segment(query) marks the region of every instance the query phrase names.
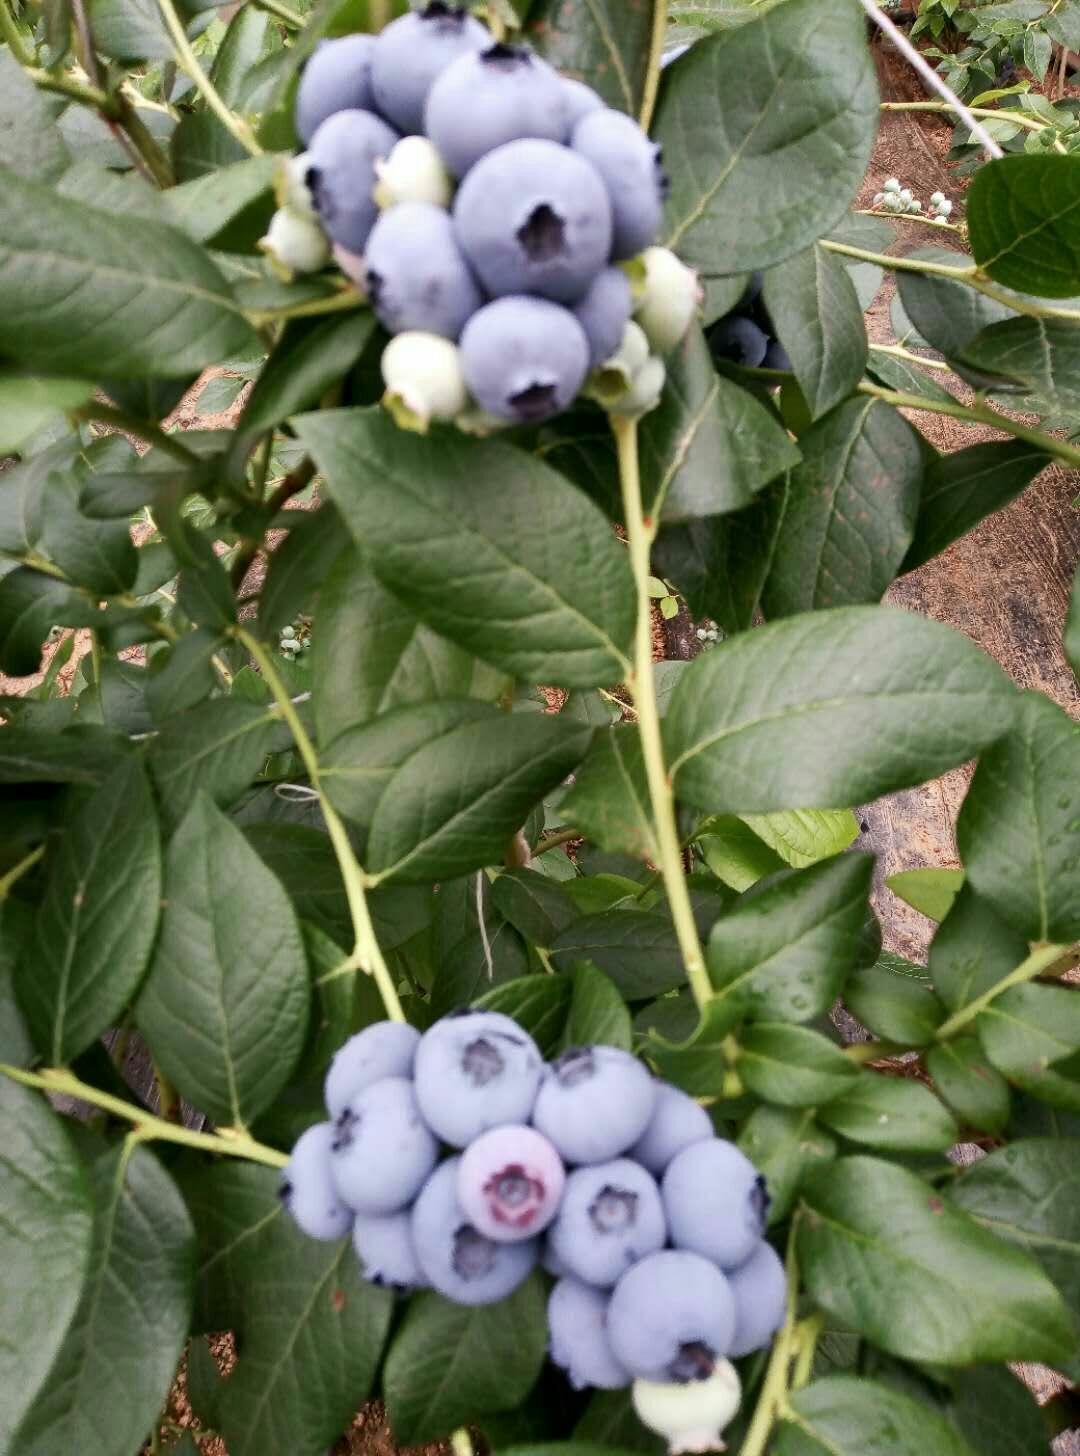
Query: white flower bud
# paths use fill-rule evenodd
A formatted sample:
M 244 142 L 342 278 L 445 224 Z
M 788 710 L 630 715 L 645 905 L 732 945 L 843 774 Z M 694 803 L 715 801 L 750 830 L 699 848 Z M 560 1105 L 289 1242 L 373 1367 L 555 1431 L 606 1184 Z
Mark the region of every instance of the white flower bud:
M 666 354 L 676 347 L 685 336 L 701 302 L 701 290 L 697 274 L 689 268 L 670 250 L 660 247 L 651 247 L 640 256 L 645 268 L 644 294 L 635 311 L 635 317 L 645 332 L 655 353 Z
M 741 1400 L 741 1386 L 738 1374 L 729 1360 L 719 1360 L 710 1378 L 681 1384 L 661 1384 L 638 1379 L 632 1386 L 632 1401 L 637 1415 L 647 1427 L 668 1440 L 670 1455 L 726 1449 L 720 1433 L 737 1415 Z
M 258 245 L 268 258 L 275 270 L 288 279 L 295 273 L 314 273 L 325 267 L 330 258 L 330 245 L 325 235 L 316 222 L 287 208 L 281 208 L 274 214 L 267 233 Z
M 381 209 L 386 209 L 405 202 L 421 202 L 444 208 L 448 207 L 453 195 L 453 182 L 436 148 L 426 137 L 416 135 L 403 137 L 392 149 L 387 158 L 376 160 L 374 165 L 378 181 L 374 190 L 374 198 Z
M 662 359 L 652 355 L 632 380 L 629 387 L 622 395 L 608 403 L 606 407 L 612 413 L 624 416 L 641 416 L 650 412 L 659 405 L 666 381 L 666 368 Z
M 383 402 L 401 428 L 425 434 L 431 421 L 451 422 L 468 407 L 468 393 L 458 347 L 450 341 L 437 335 L 412 330 L 395 336 L 384 349 L 381 361 L 381 371 L 387 387 Z

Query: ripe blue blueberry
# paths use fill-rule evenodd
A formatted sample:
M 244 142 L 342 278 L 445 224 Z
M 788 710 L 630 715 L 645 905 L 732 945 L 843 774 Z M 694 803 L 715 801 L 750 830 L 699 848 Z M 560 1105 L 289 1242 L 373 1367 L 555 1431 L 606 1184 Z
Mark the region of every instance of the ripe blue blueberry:
M 368 1085 L 389 1077 L 410 1077 L 420 1032 L 404 1023 L 385 1021 L 367 1027 L 349 1039 L 335 1054 L 326 1077 L 324 1094 L 327 1111 L 333 1121 L 340 1117 L 350 1100 Z
M 375 160 L 388 156 L 398 139 L 397 134 L 378 117 L 369 111 L 357 109 L 338 112 L 323 122 L 311 139 L 306 180 L 322 225 L 333 241 L 353 252 L 362 253 L 379 212 L 373 195 L 376 179 Z
M 598 1287 L 613 1286 L 633 1263 L 663 1247 L 666 1237 L 666 1225 L 660 1193 L 654 1180 L 639 1164 L 624 1157 L 604 1163 L 580 1168 L 570 1174 L 558 1215 L 548 1234 L 548 1242 L 559 1262 L 578 1278 Z
M 714 1137 L 713 1123 L 704 1108 L 684 1092 L 666 1083 L 659 1083 L 652 1117 L 642 1136 L 630 1150 L 628 1156 L 640 1163 L 656 1177 L 660 1177 L 677 1153 L 693 1143 Z
M 764 278 L 763 272 L 759 270 L 753 270 L 750 275 L 745 290 L 734 311 L 748 313 L 757 303 L 762 294 Z
M 573 129 L 571 144 L 574 151 L 591 162 L 602 178 L 610 196 L 614 226 L 612 256 L 618 260 L 633 257 L 655 242 L 659 231 L 668 186 L 660 151 L 633 119 L 623 113 L 605 109 L 587 114 Z
M 334 1183 L 342 1200 L 358 1213 L 383 1215 L 398 1211 L 412 1201 L 434 1166 L 439 1153 L 438 1142 L 422 1118 L 412 1083 L 403 1078 L 389 1078 L 370 1084 L 351 1099 L 334 1124 L 331 1165 Z
M 708 337 L 710 350 L 714 358 L 727 360 L 744 367 L 755 368 L 761 366 L 768 348 L 768 338 L 752 319 L 733 314 L 719 321 L 710 331 Z
M 606 1326 L 609 1299 L 605 1293 L 571 1277 L 560 1279 L 551 1292 L 548 1303 L 549 1346 L 552 1362 L 565 1371 L 574 1389 L 621 1389 L 631 1384 L 631 1376 L 618 1362 L 611 1348 Z
M 512 1019 L 500 1013 L 476 1011 L 453 1015 L 440 1020 L 424 1034 L 418 1047 L 414 1067 L 416 1095 L 422 1112 L 432 1130 L 445 1142 L 463 1148 L 487 1129 L 510 1123 L 529 1122 L 542 1071 L 542 1058 L 532 1038 Z
M 518 140 L 499 147 L 482 158 L 466 177 L 457 194 L 453 210 L 459 241 L 488 292 L 495 296 L 533 293 L 571 304 L 580 299 L 609 258 L 612 240 L 612 211 L 605 186 L 595 168 L 582 157 L 550 140 Z
M 529 1126 L 505 1125 L 487 1131 L 470 1143 L 460 1160 L 457 1193 L 462 1209 L 477 1231 L 498 1242 L 518 1242 L 536 1235 L 550 1223 L 559 1209 L 566 1178 L 562 1162 L 550 1142 Z
M 568 1163 L 600 1163 L 619 1156 L 641 1137 L 650 1120 L 655 1103 L 656 1087 L 642 1063 L 625 1051 L 605 1045 L 568 1049 L 545 1072 L 533 1115 L 533 1124 L 546 1135 Z
M 608 1310 L 608 1333 L 615 1356 L 635 1378 L 665 1383 L 680 1383 L 707 1379 L 731 1346 L 735 1330 L 735 1300 L 725 1276 L 707 1258 L 679 1250 L 662 1250 L 635 1264 L 617 1283 Z
M 412 12 L 392 22 L 378 35 L 373 52 L 371 78 L 377 109 L 404 133 L 414 134 L 423 131 L 424 107 L 432 85 L 443 70 L 461 55 L 490 47 L 492 36 L 486 28 L 467 14 L 466 7 L 434 0 L 422 10 Z
M 730 1356 L 736 1358 L 767 1347 L 784 1322 L 787 1298 L 787 1282 L 783 1263 L 771 1245 L 762 1241 L 748 1260 L 726 1275 L 735 1299 L 736 1325 Z
M 320 125 L 337 112 L 355 109 L 374 110 L 374 97 L 371 85 L 371 58 L 376 38 L 367 34 L 355 34 L 320 42 L 303 69 L 298 88 L 294 115 L 295 129 L 306 146 Z
M 597 92 L 582 82 L 569 77 L 562 77 L 562 94 L 565 134 L 569 136 L 580 119 L 591 112 L 604 109 L 605 104 Z
M 371 1283 L 404 1291 L 423 1287 L 427 1282 L 419 1265 L 412 1242 L 410 1210 L 404 1210 L 393 1214 L 380 1216 L 356 1215 L 352 1233 L 354 1249 L 360 1261 L 363 1277 Z
M 430 91 L 425 110 L 425 130 L 453 175 L 463 177 L 480 158 L 502 145 L 523 138 L 545 138 L 562 143 L 566 130 L 562 79 L 552 67 L 524 47 L 498 43 L 480 52 L 465 54 L 444 70 Z
M 456 340 L 469 317 L 479 309 L 483 301 L 479 287 L 457 243 L 449 213 L 428 203 L 403 203 L 382 214 L 372 230 L 365 253 L 367 292 L 376 314 L 390 334 L 419 330 Z
M 725 1269 L 737 1267 L 750 1256 L 765 1230 L 769 1201 L 764 1180 L 755 1167 L 733 1143 L 717 1138 L 687 1146 L 672 1160 L 663 1177 L 661 1187 L 671 1240 L 676 1247 L 704 1255 Z
M 589 346 L 584 330 L 570 311 L 545 299 L 512 296 L 498 299 L 477 312 L 468 322 L 461 337 L 462 360 L 470 393 L 486 411 L 497 418 L 522 423 L 532 423 L 547 419 L 567 408 L 577 395 L 589 369 Z
M 459 1203 L 456 1190 L 461 1159 L 453 1156 L 442 1163 L 428 1179 L 414 1205 L 411 1221 L 413 1245 L 422 1272 L 436 1290 L 456 1303 L 471 1306 L 491 1304 L 508 1296 L 522 1283 L 536 1264 L 539 1248 L 537 1240 L 508 1243 L 489 1239 L 472 1226 Z
M 598 273 L 585 295 L 573 308 L 573 313 L 584 329 L 590 347 L 590 368 L 595 369 L 615 355 L 621 347 L 626 326 L 630 319 L 633 306 L 630 282 L 626 274 L 620 267 L 610 266 Z
M 775 370 L 791 371 L 792 365 L 789 355 L 779 339 L 771 339 L 762 362 L 762 367 Z
M 283 1171 L 279 1192 L 283 1204 L 302 1231 L 310 1237 L 320 1240 L 331 1241 L 344 1237 L 352 1226 L 354 1213 L 339 1197 L 331 1175 L 331 1149 L 336 1131 L 331 1123 L 321 1123 L 308 1128 L 293 1147 L 289 1162 Z

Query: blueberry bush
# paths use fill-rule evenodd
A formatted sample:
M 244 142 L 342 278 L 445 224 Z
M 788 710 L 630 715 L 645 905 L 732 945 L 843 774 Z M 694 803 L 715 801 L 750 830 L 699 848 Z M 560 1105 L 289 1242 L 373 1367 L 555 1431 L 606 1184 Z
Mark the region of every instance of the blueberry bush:
M 378 1398 L 397 1442 L 548 1456 L 728 1447 L 742 1456 L 1034 1456 L 1077 1417 L 1068 1389 L 1042 1410 L 1008 1367 L 1028 1360 L 1080 1379 L 1080 819 L 1080 726 L 944 625 L 879 604 L 886 589 L 1018 495 L 1051 463 L 1080 467 L 1080 156 L 1063 141 L 978 160 L 960 224 L 935 194 L 922 247 L 894 256 L 895 229 L 920 225 L 896 178 L 867 212 L 854 211 L 880 114 L 864 10 L 854 1 L 489 0 L 472 8 L 382 0 L 248 0 L 226 20 L 200 0 L 0 0 L 0 673 L 33 681 L 0 700 L 4 838 L 0 848 L 0 1451 L 22 1456 L 196 1449 L 165 1413 L 181 1363 L 195 1417 L 236 1456 L 320 1456 Z M 855 808 L 976 759 L 956 833 L 963 868 L 896 877 L 894 887 L 938 923 L 925 967 L 883 950 Z M 683 602 L 705 650 L 692 662 L 654 662 L 654 606 Z M 887 270 L 897 277 L 897 343 L 869 343 L 863 314 Z M 917 427 L 925 412 L 979 427 L 980 441 L 942 455 Z M 179 429 L 175 408 L 212 365 L 200 399 L 226 426 Z M 146 1096 L 121 1075 L 137 1043 L 156 1073 Z M 1080 583 L 1064 629 L 1065 654 L 1080 673 Z M 233 1335 L 236 1360 L 224 1375 L 203 1336 Z M 1073 9 L 1023 2 L 1016 23 Z

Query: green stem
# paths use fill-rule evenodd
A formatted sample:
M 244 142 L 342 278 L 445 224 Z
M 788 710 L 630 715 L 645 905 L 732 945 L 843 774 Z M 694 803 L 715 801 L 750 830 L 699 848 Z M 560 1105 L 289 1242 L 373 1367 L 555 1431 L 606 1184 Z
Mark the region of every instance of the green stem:
M 798 1290 L 798 1270 L 795 1249 L 795 1239 L 798 1223 L 798 1216 L 793 1219 L 788 1239 L 786 1262 L 787 1278 L 787 1314 L 785 1323 L 775 1342 L 752 1422 L 738 1456 L 764 1456 L 776 1418 L 787 1399 L 789 1370 L 796 1344 L 796 1313 Z
M 612 415 L 611 425 L 617 444 L 625 526 L 637 596 L 637 613 L 633 669 L 628 682 L 637 708 L 640 737 L 656 831 L 658 859 L 690 987 L 699 1009 L 703 1009 L 713 994 L 687 888 L 676 820 L 674 791 L 665 762 L 654 682 L 652 631 L 652 600 L 649 594 L 650 553 L 656 532 L 656 521 L 645 518 L 641 494 L 637 419 Z
M 48 1068 L 36 1073 L 0 1063 L 0 1073 L 21 1084 L 48 1092 L 70 1095 L 133 1123 L 140 1140 L 160 1140 L 193 1147 L 223 1155 L 242 1158 L 276 1168 L 284 1167 L 288 1161 L 287 1155 L 254 1140 L 246 1133 L 223 1128 L 213 1133 L 198 1132 L 148 1113 L 144 1108 L 116 1097 L 82 1081 L 64 1067 Z
M 969 107 L 968 110 L 976 117 L 1010 121 L 1023 128 L 1034 131 L 1049 130 L 1048 124 L 1024 113 L 1008 109 L 998 109 L 983 107 Z M 880 103 L 880 110 L 885 111 L 914 111 L 952 113 L 952 108 L 942 101 L 928 101 L 886 102 Z
M 8 0 L 0 0 L 0 35 L 7 44 L 14 58 L 24 67 L 33 67 L 34 57 L 26 45 L 8 5 Z
M 858 1065 L 899 1055 L 911 1049 L 902 1044 L 886 1041 L 868 1041 L 859 1043 L 851 1043 L 844 1047 L 844 1054 Z
M 453 1456 L 474 1456 L 474 1449 L 472 1441 L 467 1428 L 461 1427 L 453 1432 L 450 1443 Z
M 392 975 L 383 957 L 372 922 L 366 895 L 368 880 L 355 855 L 344 824 L 322 789 L 317 753 L 270 655 L 261 642 L 242 627 L 236 627 L 232 632 L 255 661 L 291 731 L 313 787 L 319 796 L 320 805 L 342 877 L 351 914 L 355 939 L 353 952 L 343 965 L 331 973 L 332 977 L 358 968 L 374 978 L 389 1019 L 406 1021 Z
M 569 827 L 554 832 L 542 838 L 537 844 L 532 853 L 532 858 L 536 858 L 554 849 L 578 839 L 582 838 L 581 832 L 574 828 Z
M 104 702 L 101 683 L 102 656 L 100 640 L 96 630 L 91 629 L 90 639 L 91 655 L 91 667 L 93 674 L 95 695 L 104 722 Z
M 1015 312 L 1037 318 L 1057 318 L 1080 322 L 1080 309 L 1057 307 L 1032 301 L 997 286 L 983 277 L 975 265 L 960 266 L 872 252 L 850 245 L 823 239 L 819 244 L 826 250 L 888 269 L 945 277 L 962 283 L 1010 308 Z
M 938 1042 L 947 1040 L 972 1021 L 1000 995 L 1012 987 L 1028 982 L 1050 968 L 1070 948 L 1059 944 L 1042 946 L 1034 951 L 1012 971 L 982 994 L 956 1012 L 939 1027 L 935 1035 Z
M 1034 428 L 1020 423 L 980 403 L 965 405 L 958 402 L 951 404 L 889 390 L 865 381 L 858 386 L 859 392 L 898 407 L 916 409 L 993 427 L 1024 441 L 1054 457 L 1071 468 L 1080 468 L 1080 449 Z
M 924 357 L 900 345 L 889 345 L 872 343 L 868 346 L 872 352 L 878 353 L 905 360 L 929 369 L 945 372 L 951 372 L 949 364 L 942 360 Z
M 200 464 L 200 458 L 173 435 L 145 420 L 97 400 L 93 401 L 71 412 L 72 418 L 90 423 L 107 424 L 158 448 L 175 459 L 187 465 Z
M 84 105 L 106 112 L 110 104 L 108 94 L 100 88 L 87 84 L 64 72 L 51 72 L 28 63 L 25 68 L 27 74 L 39 89 L 54 94 L 60 95 Z M 3 15 L 3 0 L 0 0 L 0 15 Z
M 934 228 L 938 232 L 951 231 L 962 234 L 965 230 L 961 224 L 940 223 L 931 218 L 915 213 L 896 213 L 880 208 L 872 207 L 855 210 L 858 214 L 882 218 L 888 221 L 920 224 Z
M 290 28 L 298 31 L 303 29 L 307 22 L 305 17 L 278 0 L 252 0 L 256 6 L 279 19 Z
M 366 306 L 367 301 L 357 289 L 350 286 L 330 296 L 276 309 L 250 311 L 247 316 L 255 328 L 261 328 L 267 324 L 291 319 L 320 316 L 349 311 Z
M 44 857 L 46 845 L 42 844 L 28 854 L 0 878 L 0 905 L 6 899 L 12 887 Z
M 246 122 L 234 114 L 226 104 L 207 74 L 203 70 L 185 31 L 172 0 L 158 0 L 158 6 L 176 52 L 178 61 L 202 96 L 207 106 L 234 139 L 252 156 L 262 155 L 262 151 Z
M 796 1391 L 805 1387 L 811 1377 L 817 1344 L 826 1322 L 824 1314 L 819 1312 L 802 1320 L 797 1331 L 797 1346 L 798 1352 L 792 1377 L 791 1390 Z
M 642 129 L 648 133 L 654 115 L 660 82 L 663 49 L 667 26 L 667 0 L 654 0 L 651 39 L 639 119 Z

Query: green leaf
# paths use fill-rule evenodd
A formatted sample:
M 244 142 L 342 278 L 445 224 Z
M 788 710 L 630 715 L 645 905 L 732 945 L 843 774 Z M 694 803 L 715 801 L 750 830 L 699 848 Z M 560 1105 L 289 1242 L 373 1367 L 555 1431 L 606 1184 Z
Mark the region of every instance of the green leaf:
M 341 550 L 343 527 L 336 510 L 328 504 L 315 511 L 295 511 L 278 520 L 280 525 L 288 525 L 288 535 L 270 554 L 266 575 L 259 596 L 259 629 L 264 636 L 272 637 L 302 614 L 309 612 Z
M 62 378 L 39 378 L 0 371 L 0 455 L 14 454 L 57 414 L 74 409 L 85 403 L 93 392 L 86 381 Z M 5 480 L 5 493 L 11 488 Z
M 818 1380 L 795 1394 L 781 1418 L 775 1456 L 928 1456 L 974 1456 L 973 1452 L 942 1416 L 905 1394 L 878 1383 L 859 1378 L 837 1375 Z
M 996 914 L 992 903 L 976 895 L 971 885 L 964 885 L 934 938 L 928 951 L 928 968 L 936 993 L 951 1011 L 968 1004 L 997 984 L 1027 957 L 1028 942 Z
M 589 961 L 577 963 L 572 978 L 572 993 L 568 1016 L 562 1039 L 562 1046 L 569 1047 L 597 1044 L 619 1047 L 629 1051 L 632 1046 L 631 1018 L 624 999 L 611 980 Z
M 901 1076 L 892 1076 L 867 1069 L 861 1072 L 856 1083 L 840 1097 L 818 1111 L 818 1117 L 825 1126 L 848 1140 L 882 1150 L 921 1152 L 945 1151 L 959 1140 L 959 1128 L 948 1112 L 931 1091 L 917 1081 Z
M 795 806 L 823 808 L 863 800 L 933 777 L 976 753 L 1009 728 L 1018 698 L 1010 680 L 968 640 L 935 622 L 886 608 L 847 608 L 802 616 L 729 639 L 691 664 L 676 689 L 664 726 L 670 766 L 680 799 L 713 812 L 765 812 Z M 798 732 L 799 753 L 789 752 L 793 732 Z
M 859 823 L 850 809 L 835 810 L 793 810 L 764 815 L 743 816 L 745 822 L 755 834 L 774 850 L 783 861 L 794 868 L 804 868 L 843 851 L 859 836 Z
M 1080 992 L 1071 987 L 1028 983 L 1007 989 L 975 1018 L 975 1029 L 988 1058 L 1005 1077 L 1053 1104 L 1080 1111 L 1080 1087 L 1062 1076 L 1053 1066 L 1073 1057 L 1080 1048 Z
M 1028 940 L 1067 944 L 1080 936 L 1080 820 L 1080 726 L 1043 694 L 1024 693 L 1014 729 L 982 755 L 957 823 L 957 841 L 972 888 L 992 902 L 997 912 Z
M 586 915 L 574 922 L 556 936 L 550 948 L 553 963 L 559 970 L 570 971 L 581 961 L 590 961 L 614 982 L 626 1000 L 641 1000 L 660 995 L 685 983 L 686 973 L 671 919 L 657 912 L 619 908 Z
M 889 889 L 907 904 L 928 918 L 940 923 L 945 920 L 965 882 L 965 871 L 961 869 L 930 867 L 895 873 L 887 878 L 885 882 Z
M 751 829 L 745 819 L 733 816 L 717 816 L 706 821 L 697 842 L 706 864 L 723 883 L 740 893 L 748 889 L 759 880 L 784 869 L 785 861 Z
M 45 183 L 55 183 L 71 164 L 70 154 L 56 125 L 57 103 L 38 89 L 8 48 L 0 52 L 0 164 L 11 169 L 21 177 Z
M 497 910 L 531 943 L 545 949 L 550 946 L 558 932 L 580 917 L 566 890 L 531 867 L 501 872 L 491 887 L 491 899 Z
M 926 1068 L 942 1098 L 964 1124 L 992 1134 L 1001 1133 L 1008 1122 L 1010 1107 L 1009 1088 L 1003 1077 L 992 1067 L 975 1037 L 961 1037 L 931 1047 L 926 1054 Z
M 200 628 L 183 635 L 166 653 L 156 654 L 152 661 L 152 675 L 147 683 L 146 695 L 153 716 L 159 723 L 198 704 L 208 697 L 216 681 L 212 665 L 212 658 L 219 644 L 217 636 L 206 628 Z
M 81 496 L 91 484 L 97 472 L 136 458 L 131 446 L 120 436 L 93 441 L 77 455 L 70 471 L 55 471 L 46 479 L 42 502 L 43 525 L 41 543 L 43 550 L 71 581 L 97 596 L 124 592 L 133 585 L 139 565 L 128 520 L 105 522 L 91 519 L 81 511 Z
M 750 1115 L 739 1136 L 737 1144 L 765 1178 L 770 1198 L 768 1217 L 770 1227 L 782 1222 L 787 1218 L 805 1175 L 819 1164 L 832 1161 L 836 1154 L 836 1143 L 832 1136 L 815 1123 L 813 1109 L 792 1109 L 761 1105 Z
M 40 541 L 43 527 L 43 505 L 45 490 L 53 474 L 72 470 L 81 447 L 79 435 L 71 435 L 18 463 L 5 468 L 3 486 L 0 490 L 0 551 L 21 557 Z
M 945 1009 L 926 981 L 908 976 L 893 968 L 893 960 L 882 960 L 872 966 L 859 968 L 844 987 L 843 996 L 846 1007 L 862 1024 L 879 1037 L 911 1047 L 925 1046 L 933 1041 L 936 1030 L 945 1018 Z
M 0 1075 L 0 1253 L 6 1273 L 0 1289 L 0 1316 L 9 1335 L 0 1345 L 0 1374 L 5 1394 L 0 1406 L 0 1442 L 6 1451 L 23 1416 L 33 1408 L 75 1314 L 89 1269 L 95 1210 L 85 1175 L 61 1122 L 44 1097 Z
M 1051 1364 L 1071 1357 L 1075 1346 L 1069 1316 L 1057 1291 L 1032 1259 L 986 1231 L 919 1177 L 894 1165 L 860 1155 L 839 1160 L 808 1175 L 803 1188 L 804 1216 L 797 1235 L 798 1259 L 808 1293 L 839 1324 L 906 1360 L 965 1365 L 978 1361 L 1043 1360 Z
M 172 828 L 186 812 L 196 792 L 205 792 L 220 806 L 224 807 L 238 799 L 261 768 L 276 732 L 276 713 L 255 704 L 235 698 L 210 700 L 168 719 L 151 747 L 147 762 L 160 797 L 160 806 L 167 826 Z
M 159 1065 L 184 1096 L 220 1124 L 244 1124 L 269 1105 L 288 1078 L 303 1046 L 308 1014 L 308 972 L 296 916 L 278 879 L 266 869 L 239 831 L 200 792 L 175 834 L 166 852 L 161 930 L 149 976 L 136 1006 L 136 1019 Z
M 333 497 L 354 534 L 371 550 L 371 563 L 383 582 L 424 620 L 467 649 L 527 680 L 589 688 L 616 682 L 625 674 L 634 618 L 633 587 L 626 554 L 597 507 L 541 462 L 503 443 L 471 441 L 448 433 L 430 438 L 405 434 L 381 411 L 326 411 L 296 420 L 296 429 L 327 477 Z
M 153 801 L 141 761 L 130 757 L 76 811 L 49 852 L 44 897 L 37 911 L 35 933 L 19 983 L 21 1003 L 35 1041 L 51 1065 L 63 1065 L 88 1048 L 132 1000 L 147 967 L 158 924 L 161 875 L 159 836 Z
M 248 74 L 261 58 L 264 50 L 270 25 L 270 15 L 252 6 L 244 6 L 233 15 L 216 54 L 211 71 L 211 80 L 226 105 L 235 110 L 242 109 Z
M 1014 311 L 1006 305 L 988 297 L 951 278 L 907 271 L 897 275 L 898 292 L 904 311 L 922 339 L 950 359 L 964 358 L 966 349 L 973 339 L 989 326 L 1014 317 Z M 967 260 L 954 252 L 940 249 L 919 249 L 910 255 L 915 261 L 946 262 L 953 266 L 963 266 Z
M 170 220 L 196 242 L 221 251 L 246 253 L 252 251 L 259 238 L 264 235 L 274 210 L 273 190 L 275 159 L 267 154 L 245 159 L 182 183 L 163 194 L 169 210 L 165 220 Z M 265 21 L 266 17 L 255 10 L 248 9 L 238 12 L 237 20 L 245 15 Z M 204 398 L 199 398 L 202 413 L 214 413 Z
M 194 1240 L 191 1220 L 173 1180 L 148 1149 L 127 1144 L 101 1152 L 89 1170 L 96 1216 L 90 1268 L 76 1312 L 45 1383 L 20 1429 L 14 1449 L 21 1456 L 54 1456 L 57 1451 L 91 1450 L 104 1456 L 127 1456 L 139 1448 L 168 1395 L 187 1334 L 192 1301 Z
M 835 255 L 815 245 L 764 273 L 764 302 L 777 333 L 791 359 L 797 380 L 814 419 L 818 419 L 846 399 L 860 382 L 867 362 L 868 344 L 859 300 L 845 264 Z
M 559 812 L 595 845 L 611 853 L 623 853 L 655 862 L 658 854 L 644 762 L 637 727 L 629 724 L 616 726 L 596 734 L 588 754 L 576 773 L 573 785 L 562 799 Z
M 14 677 L 27 676 L 39 670 L 43 643 L 53 625 L 89 625 L 97 617 L 86 598 L 65 583 L 37 570 L 20 567 L 0 577 L 0 671 Z
M 33 913 L 29 906 L 9 897 L 0 904 L 0 1061 L 14 1067 L 28 1067 L 36 1058 L 36 1053 L 16 1001 L 15 980 L 16 967 L 32 934 Z
M 878 126 L 878 91 L 862 13 L 844 0 L 789 0 L 732 32 L 707 38 L 693 47 L 664 87 L 654 130 L 674 179 L 667 207 L 667 244 L 708 277 L 767 267 L 804 250 L 841 218 L 862 182 Z
M 154 0 L 91 0 L 90 11 L 95 42 L 103 54 L 122 61 L 155 60 L 167 61 L 173 58 L 172 41 Z M 185 26 L 202 7 L 198 2 L 186 4 L 182 1 L 177 7 Z
M 1045 1456 L 1047 1443 L 1047 1424 L 1031 1391 L 1014 1374 L 995 1367 L 984 1366 L 954 1373 L 946 1416 L 980 1456 Z
M 1060 155 L 1020 155 L 1003 157 L 978 169 L 965 199 L 970 242 L 976 262 L 989 276 L 1002 285 L 1042 297 L 1067 298 L 1080 293 L 1080 157 Z
M 539 1278 L 534 1275 L 502 1302 L 477 1308 L 456 1305 L 431 1291 L 415 1297 L 388 1353 L 383 1378 L 383 1388 L 394 1439 L 403 1446 L 441 1439 L 479 1412 L 509 1410 L 523 1400 L 540 1372 L 546 1345 L 545 1295 Z
M 37 731 L 8 726 L 0 739 L 0 784 L 58 783 L 99 784 L 116 768 L 121 758 L 130 751 L 130 744 L 121 736 L 89 725 L 79 725 L 47 738 Z
M 107 365 L 110 377 L 179 377 L 244 350 L 254 342 L 253 332 L 233 301 L 225 281 L 201 248 L 173 228 L 143 218 L 119 217 L 59 197 L 44 185 L 25 181 L 0 166 L 0 348 L 32 368 L 83 373 L 92 378 Z
M 774 490 L 774 508 L 783 515 L 762 602 L 769 618 L 826 607 L 878 601 L 898 571 L 914 533 L 923 465 L 915 429 L 893 407 L 860 397 L 839 406 L 799 438 L 803 459 Z
M 1064 648 L 1066 657 L 1076 677 L 1080 682 L 1080 567 L 1078 567 L 1072 590 L 1064 635 Z
M 560 1044 L 561 1034 L 572 996 L 572 978 L 568 976 L 529 975 L 499 985 L 486 992 L 473 1003 L 476 1007 L 500 1011 L 510 1016 L 532 1035 L 545 1055 L 553 1055 Z
M 663 23 L 663 12 L 657 0 L 647 0 L 628 8 L 622 0 L 594 0 L 583 6 L 567 6 L 559 0 L 538 0 L 530 6 L 525 35 L 552 66 L 595 88 L 610 106 L 639 117 L 650 72 L 650 59 L 654 26 Z
M 181 564 L 177 601 L 181 609 L 194 623 L 224 630 L 236 621 L 236 606 L 229 577 L 208 536 L 186 521 L 181 523 L 182 529 L 173 534 L 171 542 Z
M 719 1001 L 730 1003 L 737 1017 L 747 1015 L 758 1020 L 809 1021 L 830 1009 L 857 963 L 859 932 L 866 916 L 874 861 L 870 855 L 838 855 L 810 868 L 788 871 L 757 893 L 742 900 L 717 921 L 709 937 L 706 964 Z
M 818 1106 L 842 1095 L 859 1076 L 859 1069 L 836 1044 L 817 1032 L 801 1026 L 763 1022 L 743 1029 L 736 1068 L 747 1089 L 765 1101 L 788 1107 Z
M 1080 408 L 1080 329 L 1072 322 L 1024 317 L 1007 319 L 985 329 L 966 345 L 964 359 L 987 377 L 1014 380 L 1021 392 L 1028 396 L 1028 406 L 1042 413 L 1070 420 Z
M 980 443 L 940 457 L 925 468 L 914 537 L 900 568 L 909 572 L 931 560 L 988 516 L 1001 509 L 1024 490 L 1050 462 L 1049 455 L 1021 441 Z

